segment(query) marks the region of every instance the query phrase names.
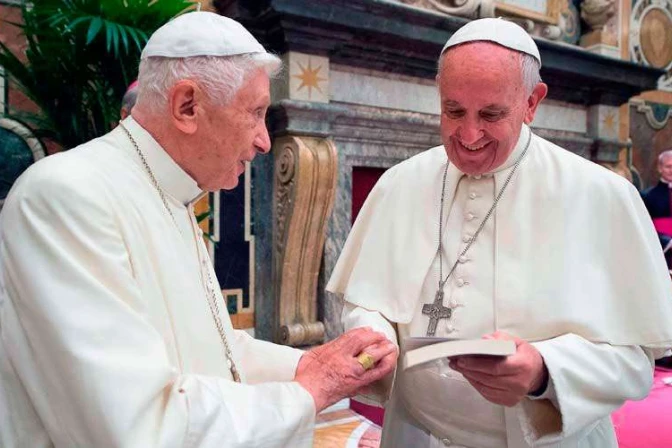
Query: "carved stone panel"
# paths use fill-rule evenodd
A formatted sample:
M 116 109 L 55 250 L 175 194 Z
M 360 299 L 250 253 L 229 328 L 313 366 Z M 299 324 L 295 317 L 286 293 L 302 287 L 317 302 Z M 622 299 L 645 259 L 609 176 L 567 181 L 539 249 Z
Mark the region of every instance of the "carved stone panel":
M 276 341 L 287 345 L 301 346 L 323 342 L 325 330 L 323 323 L 318 321 L 317 296 L 317 281 L 322 258 L 327 221 L 332 210 L 336 185 L 337 161 L 335 146 L 331 140 L 309 137 L 290 136 L 276 139 L 273 149 L 275 156 L 274 203 L 275 216 L 274 229 L 274 277 L 278 325 Z
M 636 62 L 649 66 L 664 69 L 667 73 L 659 80 L 659 90 L 672 91 L 672 0 L 637 0 L 634 4 L 630 21 L 630 57 Z

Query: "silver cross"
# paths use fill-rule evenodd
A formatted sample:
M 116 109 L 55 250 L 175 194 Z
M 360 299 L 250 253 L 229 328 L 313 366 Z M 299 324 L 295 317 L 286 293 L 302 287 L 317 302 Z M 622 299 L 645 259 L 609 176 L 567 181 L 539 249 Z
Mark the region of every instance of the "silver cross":
M 427 331 L 427 336 L 434 336 L 435 334 L 437 325 L 440 319 L 450 319 L 452 315 L 452 309 L 447 307 L 443 306 L 444 293 L 441 287 L 437 292 L 433 303 L 423 304 L 422 314 L 430 316 L 430 319 Z

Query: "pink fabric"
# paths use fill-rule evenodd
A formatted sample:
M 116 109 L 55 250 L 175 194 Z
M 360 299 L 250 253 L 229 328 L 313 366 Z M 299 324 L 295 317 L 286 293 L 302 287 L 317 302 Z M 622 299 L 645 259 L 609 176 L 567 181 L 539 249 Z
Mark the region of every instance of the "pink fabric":
M 357 413 L 363 416 L 377 425 L 382 426 L 384 417 L 384 409 L 380 407 L 365 404 L 357 401 L 351 398 L 350 404 L 350 408 Z
M 620 448 L 672 448 L 672 386 L 663 384 L 663 378 L 672 376 L 672 370 L 656 368 L 653 386 L 648 397 L 641 401 L 628 401 L 618 410 L 612 414 L 612 420 L 614 424 Z
M 655 218 L 653 220 L 654 226 L 657 232 L 663 234 L 667 235 L 672 236 L 672 218 Z
M 136 80 L 129 85 L 126 91 L 126 93 L 127 93 L 133 89 L 137 87 L 138 83 L 138 81 Z
M 663 384 L 663 378 L 672 377 L 672 369 L 656 368 L 654 375 L 654 384 L 647 398 L 640 401 L 628 401 L 618 410 L 612 414 L 612 420 L 614 424 L 619 445 L 619 448 L 672 448 L 672 386 Z M 378 407 L 370 406 L 351 399 L 351 409 L 377 424 L 382 426 L 384 415 L 384 410 Z

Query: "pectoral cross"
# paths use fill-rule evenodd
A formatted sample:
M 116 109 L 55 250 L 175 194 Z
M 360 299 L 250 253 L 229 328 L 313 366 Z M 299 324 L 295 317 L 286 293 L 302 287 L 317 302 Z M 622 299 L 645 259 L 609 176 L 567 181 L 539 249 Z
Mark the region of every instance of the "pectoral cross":
M 427 331 L 427 336 L 434 336 L 435 334 L 437 325 L 440 319 L 450 319 L 452 315 L 452 309 L 447 307 L 443 306 L 444 291 L 440 287 L 437 292 L 433 303 L 423 304 L 422 314 L 430 316 L 430 319 Z

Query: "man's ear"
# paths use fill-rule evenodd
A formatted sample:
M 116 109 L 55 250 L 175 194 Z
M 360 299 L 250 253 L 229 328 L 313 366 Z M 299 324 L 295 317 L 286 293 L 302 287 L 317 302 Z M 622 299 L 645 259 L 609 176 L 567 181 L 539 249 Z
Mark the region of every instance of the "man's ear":
M 196 83 L 190 80 L 180 80 L 169 91 L 168 98 L 170 117 L 174 126 L 182 132 L 188 134 L 193 134 L 197 131 L 199 110 L 202 106 L 201 102 L 203 98 L 202 91 Z
M 535 87 L 530 95 L 527 100 L 527 108 L 524 119 L 525 124 L 530 124 L 533 120 L 536 113 L 538 107 L 541 102 L 546 96 L 548 92 L 548 86 L 544 83 L 538 83 Z

